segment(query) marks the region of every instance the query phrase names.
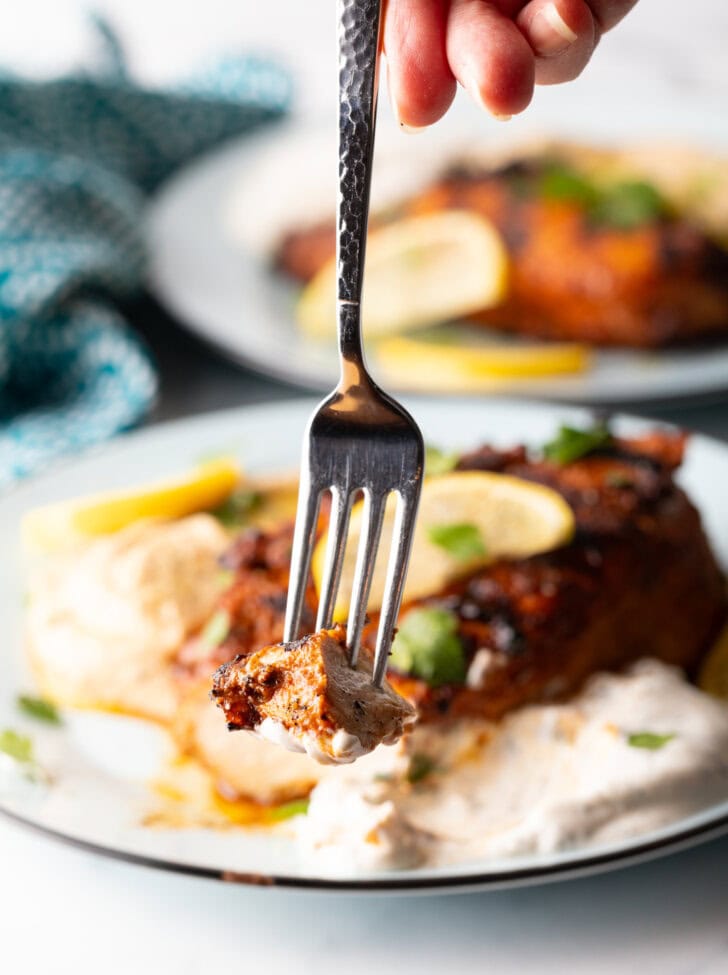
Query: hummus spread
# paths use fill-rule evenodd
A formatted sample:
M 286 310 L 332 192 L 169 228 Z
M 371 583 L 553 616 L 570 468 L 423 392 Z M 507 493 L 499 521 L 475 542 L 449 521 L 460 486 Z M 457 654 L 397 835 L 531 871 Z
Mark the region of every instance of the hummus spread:
M 167 663 L 185 640 L 208 619 L 219 595 L 217 559 L 228 543 L 227 535 L 215 519 L 203 513 L 171 522 L 141 522 L 94 542 L 71 560 L 51 565 L 32 580 L 26 632 L 31 662 L 42 690 L 59 703 L 69 706 L 110 708 L 162 719 L 172 716 L 177 698 Z

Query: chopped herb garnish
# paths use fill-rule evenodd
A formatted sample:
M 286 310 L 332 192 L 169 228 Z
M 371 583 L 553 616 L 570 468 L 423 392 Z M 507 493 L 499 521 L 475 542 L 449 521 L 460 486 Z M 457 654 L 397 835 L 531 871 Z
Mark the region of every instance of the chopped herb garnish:
M 231 585 L 235 578 L 235 574 L 232 570 L 222 569 L 217 572 L 216 579 L 218 586 L 222 589 L 226 589 Z
M 599 185 L 566 164 L 553 162 L 544 169 L 535 184 L 535 191 L 546 199 L 574 202 L 581 206 L 591 223 L 623 230 L 630 230 L 659 218 L 667 212 L 666 201 L 652 184 L 639 180 L 622 181 L 608 185 Z
M 561 426 L 556 437 L 544 446 L 543 454 L 546 459 L 563 466 L 596 451 L 612 445 L 612 436 L 608 426 L 604 423 L 597 423 L 593 427 L 583 430 L 568 426 Z
M 664 214 L 666 210 L 665 202 L 659 192 L 651 184 L 641 181 L 631 181 L 619 183 L 604 189 L 589 210 L 589 216 L 594 222 L 623 230 L 633 229 L 656 219 Z
M 19 709 L 27 715 L 37 720 L 45 722 L 49 724 L 60 725 L 62 721 L 57 709 L 51 702 L 43 698 L 26 695 L 19 695 L 16 702 Z
M 587 207 L 594 206 L 599 196 L 599 192 L 594 184 L 573 169 L 565 165 L 553 163 L 544 171 L 539 182 L 539 190 L 542 196 L 548 199 L 575 201 Z
M 411 758 L 406 778 L 409 783 L 415 784 L 421 781 L 434 771 L 436 766 L 434 760 L 427 755 L 420 753 L 416 753 Z
M 425 449 L 425 474 L 429 476 L 435 476 L 444 474 L 450 472 L 456 467 L 459 457 L 458 453 L 452 452 L 446 452 L 432 445 L 427 445 Z
M 627 473 L 616 471 L 608 472 L 605 477 L 605 484 L 609 487 L 620 489 L 634 487 L 634 481 Z
M 27 736 L 18 733 L 11 729 L 6 729 L 0 732 L 0 752 L 4 753 L 19 763 L 26 765 L 31 765 L 34 761 L 32 740 Z
M 627 739 L 628 744 L 632 747 L 650 750 L 658 750 L 674 738 L 676 737 L 675 733 L 659 734 L 645 731 L 630 734 Z
M 423 680 L 434 688 L 448 683 L 459 684 L 465 682 L 466 666 L 463 646 L 457 634 L 458 619 L 451 611 L 434 607 L 424 607 L 409 612 L 402 622 L 394 640 L 390 661 L 393 667 L 401 672 L 410 674 Z
M 286 820 L 298 815 L 306 815 L 309 805 L 309 799 L 304 799 L 294 800 L 275 807 L 270 810 L 269 815 L 270 819 L 274 821 L 281 821 Z
M 224 526 L 229 527 L 240 526 L 260 504 L 263 499 L 261 492 L 250 489 L 242 488 L 233 492 L 222 505 L 211 512 Z
M 457 561 L 462 562 L 468 562 L 486 555 L 487 551 L 479 528 L 471 523 L 449 523 L 429 526 L 427 532 L 429 540 L 435 545 L 443 549 Z
M 201 639 L 208 647 L 213 648 L 222 644 L 230 632 L 231 620 L 228 612 L 224 610 L 218 610 L 210 619 L 204 628 L 201 634 Z

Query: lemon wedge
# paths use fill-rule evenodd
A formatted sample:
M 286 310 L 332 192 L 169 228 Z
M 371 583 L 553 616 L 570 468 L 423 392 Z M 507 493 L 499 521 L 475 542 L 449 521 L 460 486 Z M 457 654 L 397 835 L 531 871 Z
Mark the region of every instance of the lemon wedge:
M 508 259 L 506 248 L 497 230 L 484 218 L 466 211 L 453 210 L 406 218 L 372 232 L 368 237 L 363 308 L 363 326 L 368 337 L 382 336 L 460 317 L 498 304 L 504 297 L 507 285 Z M 332 258 L 315 276 L 302 292 L 297 309 L 297 320 L 303 331 L 314 338 L 334 338 L 336 334 L 336 310 L 335 306 L 336 264 Z
M 400 389 L 452 392 L 493 388 L 510 380 L 525 380 L 563 374 L 575 374 L 587 371 L 591 363 L 591 352 L 588 347 L 572 343 L 549 344 L 457 345 L 427 341 L 411 337 L 397 336 L 378 341 L 375 351 L 378 375 L 384 380 L 393 383 Z
M 559 494 L 545 486 L 503 474 L 471 471 L 446 474 L 426 479 L 423 487 L 408 576 L 404 592 L 404 603 L 436 594 L 456 579 L 493 560 L 504 557 L 523 558 L 567 544 L 573 536 L 575 524 L 572 510 Z M 337 621 L 345 622 L 350 602 L 357 550 L 362 525 L 363 505 L 362 501 L 353 508 L 335 615 Z M 368 609 L 380 609 L 385 586 L 389 544 L 393 531 L 397 499 L 392 495 L 387 503 L 380 549 L 376 560 Z M 316 586 L 320 590 L 326 555 L 326 536 L 317 544 L 311 568 Z
M 721 633 L 702 666 L 699 676 L 698 685 L 705 692 L 728 701 L 728 626 L 726 626 Z
M 21 531 L 24 544 L 29 548 L 50 552 L 64 550 L 93 537 L 113 533 L 136 521 L 147 518 L 179 518 L 192 513 L 216 508 L 230 495 L 240 480 L 242 470 L 233 458 L 220 458 L 203 464 L 192 473 L 130 489 L 117 490 L 60 502 L 31 510 L 23 517 Z

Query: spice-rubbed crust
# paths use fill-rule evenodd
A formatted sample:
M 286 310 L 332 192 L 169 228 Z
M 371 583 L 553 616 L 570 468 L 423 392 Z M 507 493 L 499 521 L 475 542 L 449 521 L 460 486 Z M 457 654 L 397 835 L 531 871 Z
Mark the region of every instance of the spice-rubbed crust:
M 495 470 L 547 484 L 562 494 L 574 510 L 577 528 L 573 542 L 560 550 L 527 559 L 494 563 L 425 602 L 455 612 L 469 670 L 467 684 L 433 688 L 416 678 L 390 671 L 390 684 L 419 707 L 421 722 L 466 714 L 494 719 L 525 703 L 565 696 L 575 691 L 593 671 L 618 668 L 649 655 L 693 671 L 726 620 L 725 583 L 702 530 L 699 514 L 672 476 L 681 459 L 684 437 L 659 431 L 638 440 L 616 440 L 612 446 L 564 466 L 529 458 L 523 448 L 504 452 L 487 447 L 461 458 L 460 468 Z M 250 558 L 236 558 L 236 578 L 220 602 L 232 615 L 230 635 L 204 659 L 195 659 L 195 673 L 208 672 L 238 654 L 244 657 L 282 637 L 287 577 L 280 561 L 292 536 L 288 527 L 288 543 L 282 547 L 283 531 L 272 537 L 258 533 L 235 545 L 234 552 L 247 548 Z M 266 633 L 259 624 L 261 599 L 266 607 Z M 187 664 L 180 657 L 177 676 L 183 680 Z M 313 587 L 308 592 L 309 612 L 316 606 Z M 370 642 L 377 621 L 374 617 L 365 637 Z M 241 591 L 254 598 L 237 598 Z
M 549 196 L 534 190 L 552 160 L 547 156 L 514 162 L 497 170 L 457 167 L 386 218 L 464 208 L 486 217 L 499 229 L 510 255 L 509 288 L 504 303 L 478 313 L 473 320 L 508 331 L 547 339 L 584 341 L 599 346 L 658 347 L 728 333 L 728 252 L 685 216 L 664 212 L 624 227 L 597 220 L 576 193 L 556 192 Z M 308 281 L 335 251 L 333 222 L 291 230 L 281 242 L 274 260 L 278 269 L 300 281 Z
M 323 764 L 347 763 L 371 751 L 380 744 L 394 744 L 416 719 L 413 706 L 388 686 L 378 687 L 372 683 L 373 657 L 368 647 L 363 647 L 355 667 L 350 666 L 344 626 L 335 626 L 292 643 L 271 645 L 246 656 L 238 656 L 218 670 L 214 678 L 212 696 L 225 715 L 229 730 L 251 730 L 292 750 L 305 752 Z

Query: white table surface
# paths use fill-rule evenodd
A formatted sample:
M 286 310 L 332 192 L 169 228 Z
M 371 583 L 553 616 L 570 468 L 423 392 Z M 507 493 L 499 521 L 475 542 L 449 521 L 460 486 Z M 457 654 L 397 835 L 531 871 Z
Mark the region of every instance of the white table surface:
M 603 975 L 725 975 L 728 971 L 728 838 L 653 863 L 590 879 L 510 892 L 431 898 L 333 896 L 246 889 L 137 868 L 64 847 L 0 820 L 0 974 L 123 972 L 187 975 L 211 971 L 262 971 L 267 975 L 304 975 L 336 966 L 348 974 L 409 970 L 422 975 L 487 971 L 496 975 Z M 153 82 L 172 78 L 206 56 L 241 46 L 278 53 L 299 77 L 298 111 L 320 115 L 334 106 L 333 0 L 207 0 L 95 0 L 93 6 L 112 16 L 129 45 L 133 70 Z M 728 90 L 728 4 L 721 0 L 643 0 L 638 9 L 602 46 L 582 83 L 598 97 L 608 84 L 645 97 L 658 88 L 727 102 Z M 27 0 L 5 13 L 0 39 L 0 62 L 43 75 L 82 60 L 88 37 L 77 0 Z M 285 387 L 249 377 L 194 349 L 183 363 L 162 363 L 164 390 L 159 417 L 286 394 Z M 672 412 L 671 417 L 728 437 L 728 410 L 705 405 L 691 413 Z

